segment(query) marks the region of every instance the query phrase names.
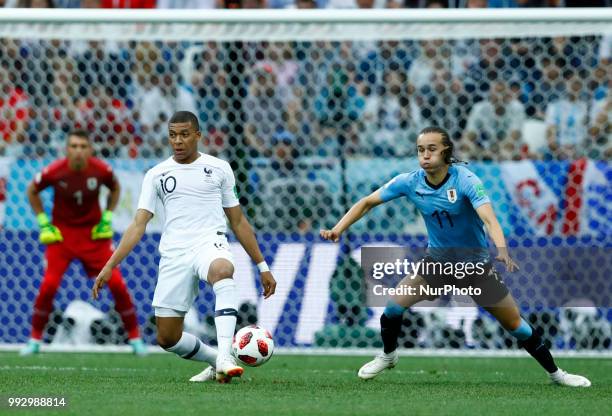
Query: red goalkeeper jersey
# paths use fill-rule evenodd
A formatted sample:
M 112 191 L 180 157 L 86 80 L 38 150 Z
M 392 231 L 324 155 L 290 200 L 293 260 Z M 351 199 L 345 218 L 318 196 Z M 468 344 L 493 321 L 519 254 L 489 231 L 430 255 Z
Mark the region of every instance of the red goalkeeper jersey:
M 52 214 L 52 220 L 55 225 L 75 227 L 96 225 L 101 220 L 101 211 L 99 201 L 99 186 L 104 185 L 111 189 L 115 181 L 112 169 L 108 164 L 92 156 L 88 161 L 86 169 L 79 171 L 70 169 L 67 158 L 57 160 L 38 173 L 33 181 L 37 190 L 42 190 L 49 186 L 54 188 L 54 198 Z

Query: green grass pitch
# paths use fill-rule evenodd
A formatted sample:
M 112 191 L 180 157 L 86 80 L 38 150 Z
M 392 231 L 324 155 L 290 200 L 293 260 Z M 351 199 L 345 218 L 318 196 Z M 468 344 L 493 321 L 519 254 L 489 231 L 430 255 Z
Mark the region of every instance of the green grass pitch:
M 365 382 L 356 378 L 356 371 L 369 357 L 305 356 L 276 356 L 262 368 L 247 368 L 244 376 L 227 386 L 214 383 L 190 383 L 188 379 L 203 368 L 199 363 L 181 360 L 169 354 L 154 354 L 144 358 L 138 358 L 125 354 L 78 354 L 44 353 L 38 356 L 22 358 L 15 353 L 0 353 L 0 396 L 4 402 L 0 406 L 0 415 L 48 414 L 75 415 L 242 415 L 503 415 L 612 415 L 612 359 L 558 359 L 561 368 L 585 375 L 591 379 L 593 386 L 587 389 L 571 389 L 551 385 L 543 372 L 531 358 L 424 358 L 402 357 L 398 366 L 375 379 Z M 43 410 L 9 409 L 6 404 L 8 396 L 65 396 L 68 402 L 67 408 L 54 411 Z

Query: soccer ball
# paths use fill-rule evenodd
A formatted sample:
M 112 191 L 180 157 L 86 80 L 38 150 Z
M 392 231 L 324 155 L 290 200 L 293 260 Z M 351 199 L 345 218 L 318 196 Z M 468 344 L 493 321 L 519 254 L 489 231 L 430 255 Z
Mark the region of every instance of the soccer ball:
M 256 325 L 250 325 L 239 330 L 234 337 L 232 347 L 233 353 L 236 358 L 246 365 L 254 367 L 262 365 L 270 359 L 274 350 L 274 341 L 269 331 Z

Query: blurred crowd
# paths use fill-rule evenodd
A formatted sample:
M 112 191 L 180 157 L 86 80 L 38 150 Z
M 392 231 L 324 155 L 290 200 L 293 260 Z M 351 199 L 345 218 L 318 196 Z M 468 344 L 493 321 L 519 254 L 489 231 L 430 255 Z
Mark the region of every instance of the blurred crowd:
M 449 130 L 463 158 L 474 160 L 567 159 L 585 156 L 595 159 L 610 159 L 611 73 L 611 38 L 589 36 L 523 39 L 439 40 L 364 42 L 281 42 L 227 43 L 0 40 L 0 155 L 36 158 L 61 154 L 65 132 L 75 128 L 91 130 L 97 151 L 102 157 L 143 158 L 167 156 L 166 120 L 177 109 L 191 110 L 201 118 L 207 152 L 233 160 L 236 156 L 236 145 L 241 145 L 249 158 L 277 159 L 276 169 L 282 176 L 300 157 L 399 157 L 414 156 L 416 133 L 426 125 L 440 125 Z
M 347 9 L 356 8 L 507 8 L 530 7 L 611 7 L 612 0 L 0 0 L 0 7 L 22 7 L 45 8 L 51 7 L 62 8 L 141 8 L 184 9 L 241 8 L 248 9 L 271 8 L 279 9 L 288 8 L 310 9 L 321 8 Z

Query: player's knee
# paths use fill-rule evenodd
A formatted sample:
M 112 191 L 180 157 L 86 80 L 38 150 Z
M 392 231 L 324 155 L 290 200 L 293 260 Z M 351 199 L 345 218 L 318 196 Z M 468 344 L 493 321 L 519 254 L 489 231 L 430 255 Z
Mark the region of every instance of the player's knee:
M 234 271 L 234 267 L 230 261 L 223 259 L 216 259 L 211 265 L 209 269 L 207 278 L 208 282 L 212 284 L 224 279 L 232 278 Z
M 160 347 L 164 349 L 167 349 L 172 347 L 178 343 L 180 339 L 180 334 L 168 333 L 157 332 L 157 342 Z

